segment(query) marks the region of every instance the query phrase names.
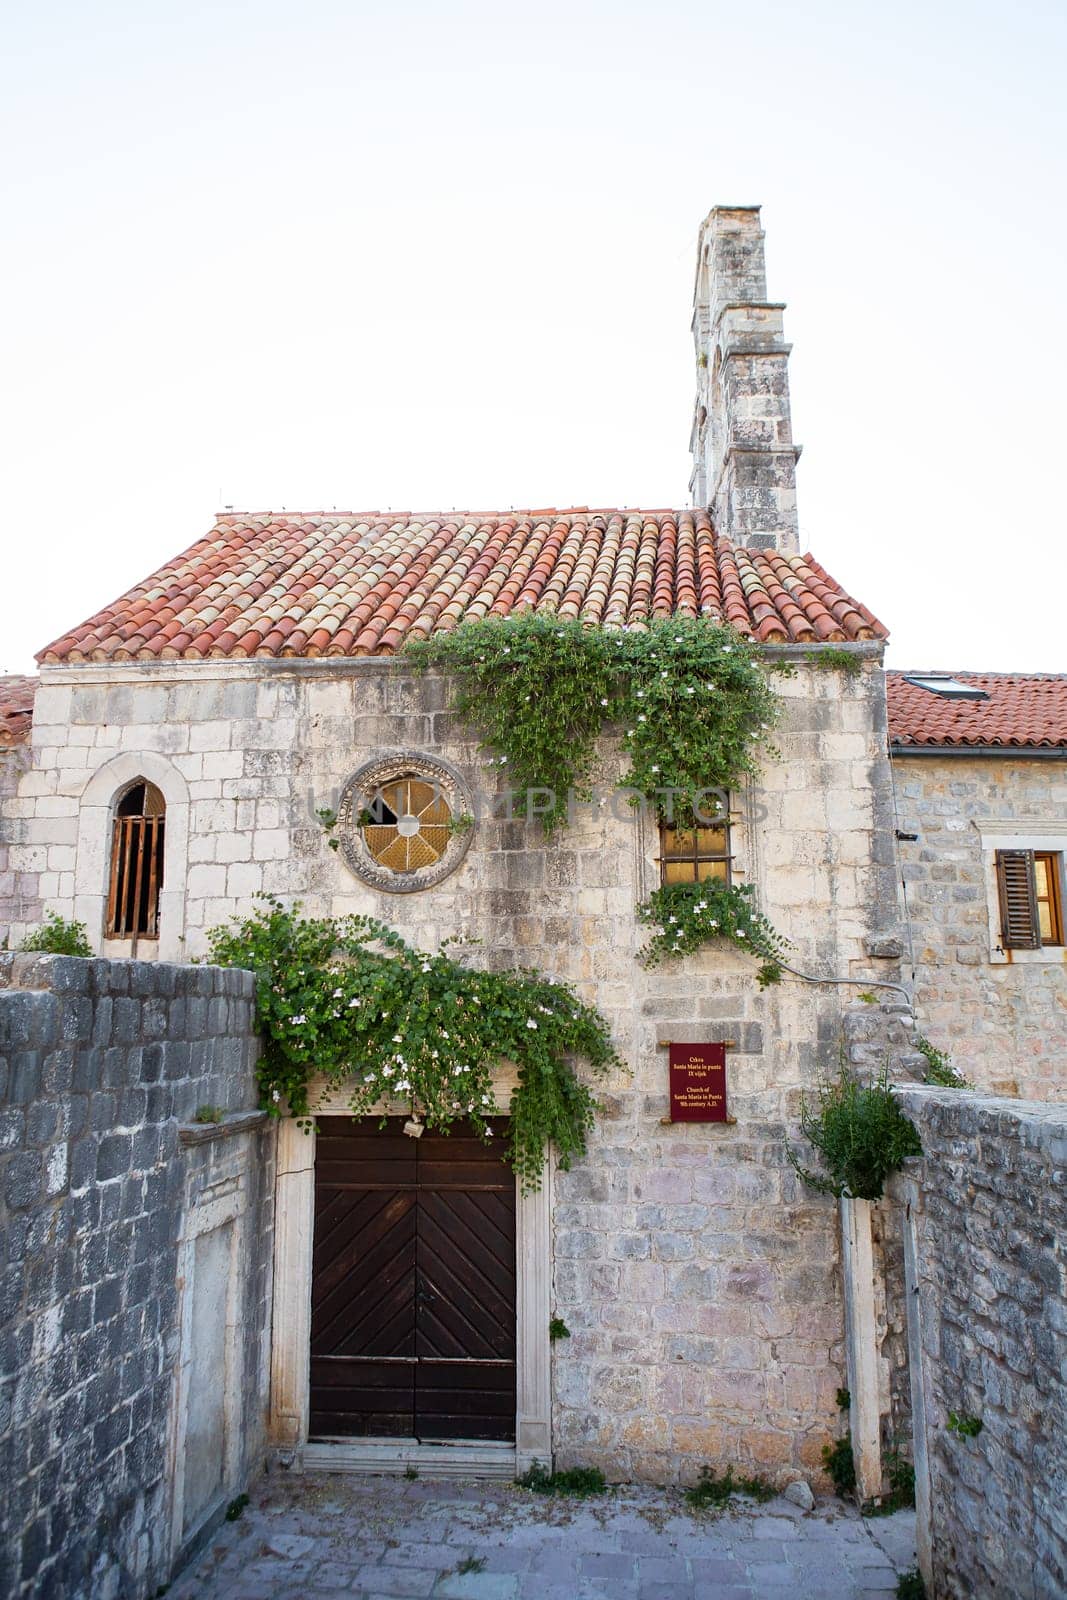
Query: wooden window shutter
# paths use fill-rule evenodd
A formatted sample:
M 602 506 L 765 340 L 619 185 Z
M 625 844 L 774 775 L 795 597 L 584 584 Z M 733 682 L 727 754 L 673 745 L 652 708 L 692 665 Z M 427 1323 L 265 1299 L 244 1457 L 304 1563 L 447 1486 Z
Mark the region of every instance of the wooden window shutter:
M 1002 850 L 996 852 L 996 868 L 1001 914 L 1001 942 L 1005 949 L 1036 949 L 1041 947 L 1033 850 Z

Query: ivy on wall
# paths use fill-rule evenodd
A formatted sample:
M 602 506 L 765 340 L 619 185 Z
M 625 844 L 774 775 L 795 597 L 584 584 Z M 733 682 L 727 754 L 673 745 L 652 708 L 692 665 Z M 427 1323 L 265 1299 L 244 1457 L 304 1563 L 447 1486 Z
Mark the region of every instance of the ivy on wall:
M 508 1158 L 527 1192 L 538 1187 L 548 1144 L 553 1144 L 561 1168 L 583 1152 L 597 1103 L 591 1089 L 577 1077 L 569 1058 L 583 1059 L 595 1074 L 619 1064 L 604 1019 L 566 985 L 526 972 L 491 973 L 465 967 L 448 954 L 429 955 L 408 945 L 396 931 L 368 916 L 309 920 L 270 896 L 251 918 L 209 932 L 209 959 L 218 965 L 248 968 L 256 975 L 257 1017 L 265 1045 L 257 1068 L 265 1108 L 278 1116 L 286 1109 L 311 1125 L 310 1086 L 318 1075 L 350 1092 L 352 1115 L 366 1115 L 385 1099 L 407 1104 L 427 1127 L 444 1129 L 466 1117 L 484 1139 L 492 1138 L 489 1120 L 495 1113 L 491 1067 L 504 1059 L 518 1068 L 518 1084 L 511 1101 Z
M 418 668 L 437 667 L 456 676 L 456 711 L 481 732 L 482 746 L 506 769 L 520 807 L 539 790 L 534 806 L 549 836 L 567 819 L 569 794 L 588 800 L 596 770 L 598 737 L 609 724 L 622 728 L 621 745 L 629 764 L 620 782 L 664 815 L 685 819 L 705 791 L 729 787 L 756 769 L 779 713 L 779 701 L 760 663 L 757 648 L 727 627 L 688 617 L 652 619 L 640 630 L 611 630 L 526 611 L 508 618 L 479 620 L 407 645 L 404 653 Z
M 752 885 L 728 885 L 723 880 L 713 879 L 698 883 L 665 884 L 637 907 L 638 920 L 658 928 L 640 954 L 645 967 L 653 967 L 665 960 L 679 959 L 715 940 L 729 941 L 740 951 L 762 961 L 756 977 L 761 989 L 780 981 L 782 974 L 781 962 L 788 942 L 754 906 Z
M 456 711 L 482 733 L 482 746 L 507 772 L 519 806 L 539 814 L 549 837 L 567 818 L 569 796 L 588 801 L 596 772 L 597 740 L 608 725 L 621 727 L 621 748 L 629 763 L 620 780 L 637 804 L 644 799 L 662 820 L 684 825 L 719 812 L 722 793 L 756 770 L 761 757 L 774 751 L 770 740 L 781 706 L 755 646 L 728 627 L 687 617 L 651 619 L 642 629 L 610 630 L 527 611 L 504 619 L 483 619 L 409 645 L 404 653 L 418 668 L 437 667 L 453 674 L 457 683 Z M 754 907 L 751 887 L 711 883 L 666 885 L 637 907 L 639 920 L 659 926 L 642 954 L 646 965 L 680 957 L 721 938 L 761 959 L 759 984 L 778 982 L 786 942 Z

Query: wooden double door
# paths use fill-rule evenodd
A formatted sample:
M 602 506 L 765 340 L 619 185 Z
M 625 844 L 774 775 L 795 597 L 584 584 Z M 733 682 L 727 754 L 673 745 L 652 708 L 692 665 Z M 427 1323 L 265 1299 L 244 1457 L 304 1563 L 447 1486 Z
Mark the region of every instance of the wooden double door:
M 516 1432 L 516 1343 L 515 1178 L 501 1156 L 507 1122 L 495 1119 L 493 1146 L 483 1145 L 467 1124 L 456 1124 L 449 1136 L 427 1132 L 418 1140 L 403 1134 L 403 1119 L 391 1118 L 383 1131 L 378 1118 L 323 1117 L 319 1120 L 315 1172 L 315 1218 L 312 1299 L 310 1436 L 320 1438 L 356 1435 L 420 1440 L 512 1440 Z

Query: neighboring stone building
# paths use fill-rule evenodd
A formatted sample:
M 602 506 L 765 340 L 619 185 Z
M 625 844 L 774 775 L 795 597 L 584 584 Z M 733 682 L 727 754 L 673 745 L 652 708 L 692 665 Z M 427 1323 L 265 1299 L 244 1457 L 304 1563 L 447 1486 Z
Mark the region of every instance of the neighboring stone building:
M 893 672 L 887 674 L 890 740 L 904 901 L 917 1010 L 929 1039 L 979 1088 L 1041 1100 L 1067 1100 L 1067 952 L 1065 862 L 1067 858 L 1067 676 L 978 673 Z
M 18 869 L 10 862 L 9 852 L 13 826 L 6 804 L 14 798 L 31 763 L 30 734 L 34 697 L 38 681 L 34 676 L 0 676 L 0 946 L 10 925 L 20 926 L 37 921 L 40 913 L 39 889 L 41 857 L 24 856 Z
M 16 865 L 47 863 L 46 904 L 85 923 L 100 953 L 180 960 L 203 953 L 207 931 L 266 891 L 298 899 L 313 913 L 373 912 L 428 949 L 459 933 L 482 941 L 485 961 L 522 963 L 571 980 L 608 1018 L 627 1070 L 609 1085 L 587 1158 L 516 1205 L 515 1434 L 451 1458 L 507 1473 L 537 1457 L 598 1463 L 614 1477 L 692 1479 L 704 1462 L 819 1472 L 822 1448 L 837 1427 L 843 1331 L 836 1208 L 800 1188 L 785 1155 L 801 1092 L 836 1067 L 850 987 L 898 977 L 890 939 L 897 917 L 882 661 L 884 627 L 807 556 L 798 554 L 784 346 L 766 292 L 758 212 L 715 210 L 701 230 L 695 328 L 700 395 L 694 429 L 697 510 L 521 510 L 498 514 L 228 515 L 185 554 L 43 652 L 32 736 L 33 765 L 7 809 Z M 549 845 L 534 825 L 483 813 L 471 833 L 452 832 L 430 804 L 476 813 L 478 790 L 499 790 L 440 677 L 415 678 L 396 650 L 440 627 L 527 607 L 605 627 L 639 627 L 651 613 L 724 619 L 789 664 L 779 760 L 733 798 L 729 824 L 706 847 L 720 869 L 755 886 L 761 907 L 794 943 L 792 965 L 828 984 L 792 978 L 762 994 L 744 957 L 712 949 L 675 967 L 645 971 L 635 907 L 661 879 L 659 830 L 624 807 L 588 808 Z M 301 1450 L 312 1433 L 309 1358 L 316 1143 L 284 1124 L 279 1142 L 272 1402 L 274 1440 Z M 728 1124 L 667 1125 L 666 1041 L 731 1040 Z M 368 1447 L 356 1422 L 349 1444 L 311 1444 L 305 1458 L 385 1463 L 443 1455 L 408 1439 Z M 341 850 L 331 851 L 315 812 L 339 809 Z M 854 676 L 817 657 L 828 642 L 854 660 Z M 398 798 L 394 815 L 368 815 L 379 786 Z M 564 1318 L 572 1337 L 549 1348 L 549 1314 Z M 618 752 L 605 742 L 606 771 L 617 770 Z

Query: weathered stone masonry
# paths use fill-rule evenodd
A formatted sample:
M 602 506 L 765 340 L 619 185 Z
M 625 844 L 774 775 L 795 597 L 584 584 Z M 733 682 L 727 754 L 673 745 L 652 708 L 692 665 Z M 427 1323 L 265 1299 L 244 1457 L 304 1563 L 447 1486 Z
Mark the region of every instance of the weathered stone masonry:
M 359 882 L 328 844 L 314 810 L 336 804 L 344 782 L 362 762 L 391 750 L 421 751 L 452 762 L 475 789 L 490 784 L 472 730 L 457 723 L 443 679 L 413 678 L 402 662 L 365 659 L 136 664 L 44 670 L 34 733 L 47 806 L 31 793 L 18 801 L 22 825 L 38 847 L 65 818 L 76 820 L 75 898 L 52 902 L 101 936 L 106 860 L 107 799 L 144 766 L 167 798 L 168 857 L 162 947 L 172 957 L 203 952 L 205 930 L 250 907 L 257 889 L 301 900 L 312 914 L 374 913 L 428 950 L 457 933 L 483 941 L 472 960 L 527 965 L 571 980 L 607 1017 L 627 1070 L 610 1083 L 587 1159 L 553 1182 L 554 1308 L 573 1332 L 555 1345 L 554 1447 L 561 1462 L 593 1461 L 618 1478 L 691 1479 L 705 1462 L 820 1472 L 822 1446 L 837 1428 L 836 1388 L 844 1381 L 837 1221 L 833 1204 L 801 1190 L 786 1161 L 785 1132 L 794 1126 L 801 1091 L 837 1064 L 847 990 L 787 982 L 761 995 L 749 960 L 723 948 L 647 973 L 635 959 L 644 936 L 634 908 L 658 882 L 656 831 L 625 809 L 585 811 L 547 847 L 536 824 L 483 819 L 460 869 L 431 890 L 409 895 L 384 894 Z M 762 907 L 795 943 L 795 965 L 808 972 L 881 978 L 887 963 L 867 957 L 864 942 L 896 920 L 891 844 L 877 794 L 885 789 L 883 684 L 876 646 L 854 646 L 864 666 L 858 681 L 815 668 L 796 650 L 797 676 L 781 681 L 786 707 L 778 760 L 734 801 L 735 875 L 756 885 Z M 660 1126 L 667 1109 L 665 1039 L 736 1039 L 729 1061 L 732 1126 Z M 603 751 L 608 784 L 619 763 L 609 743 Z
M 1059 1600 L 1067 1590 L 1067 1386 L 1064 1381 L 1067 1352 L 1067 1108 L 930 1088 L 899 1089 L 901 1105 L 917 1126 L 925 1153 L 908 1166 L 902 1185 L 909 1212 L 911 1275 L 909 1290 L 920 1555 L 932 1600 L 980 1600 L 1009 1595 L 1015 1600 Z M 948 1427 L 950 1413 L 981 1420 L 978 1437 L 961 1437 Z
M 217 969 L 6 954 L 0 960 L 0 1518 L 5 1531 L 0 1592 L 73 1600 L 139 1600 L 167 1581 L 179 1552 L 243 1484 L 264 1450 L 273 1199 L 273 1134 L 255 1107 L 251 976 Z M 197 1108 L 210 1102 L 232 1114 L 213 1127 L 188 1126 Z M 208 1290 L 240 1325 L 220 1332 L 206 1299 Z M 219 1248 L 235 1248 L 219 1270 Z

